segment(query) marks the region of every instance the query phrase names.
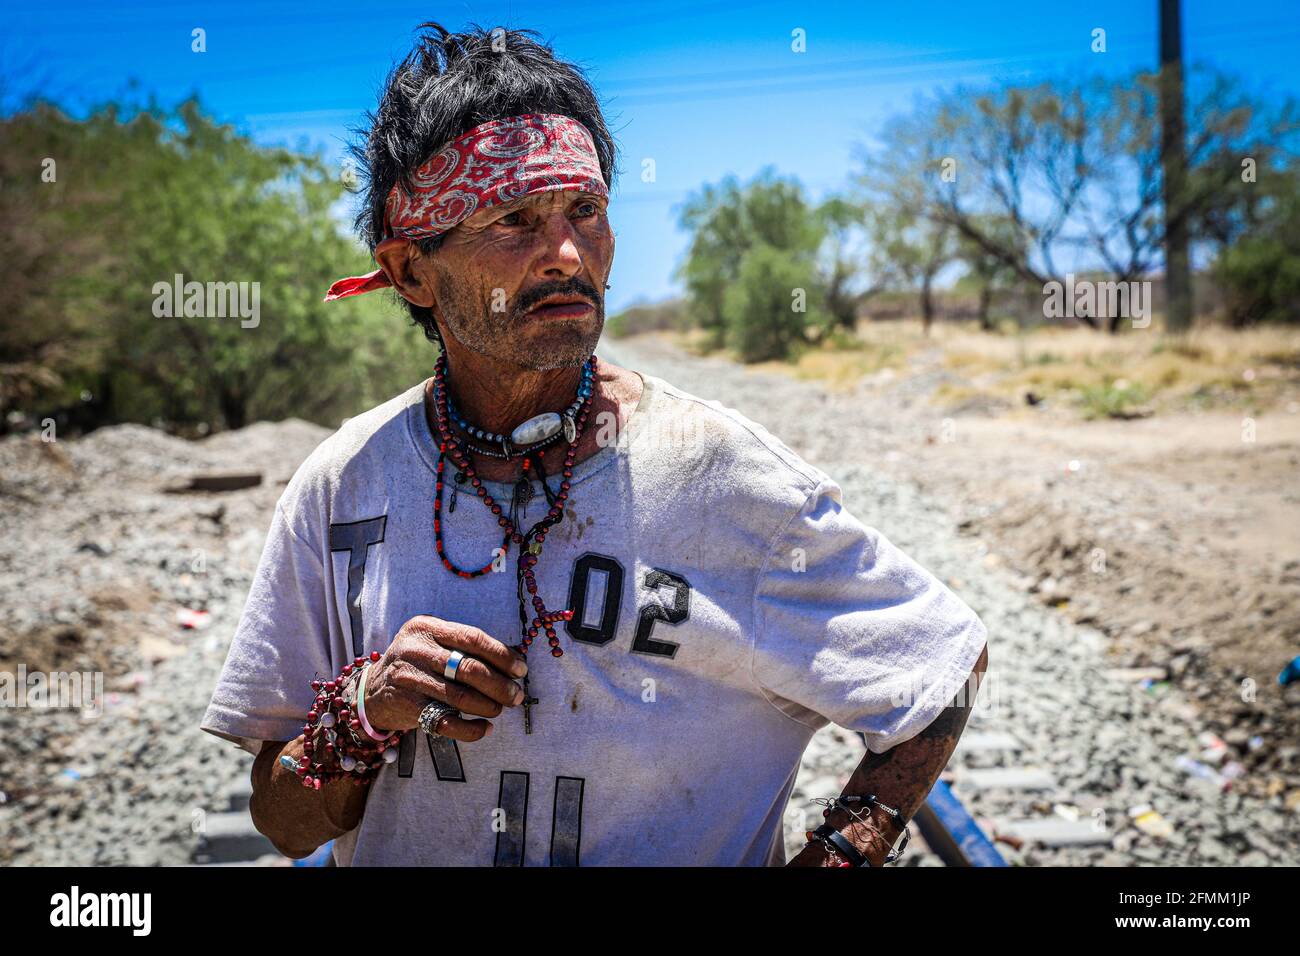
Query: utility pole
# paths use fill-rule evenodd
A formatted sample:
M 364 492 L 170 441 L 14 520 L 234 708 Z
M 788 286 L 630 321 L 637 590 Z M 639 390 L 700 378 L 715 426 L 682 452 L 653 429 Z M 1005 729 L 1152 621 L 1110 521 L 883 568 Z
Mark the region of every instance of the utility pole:
M 1186 130 L 1182 57 L 1180 0 L 1158 0 L 1160 20 L 1160 69 L 1161 157 L 1163 177 L 1166 314 L 1166 331 L 1180 334 L 1191 328 L 1192 298 L 1189 251 L 1189 234 L 1186 203 L 1187 187 Z

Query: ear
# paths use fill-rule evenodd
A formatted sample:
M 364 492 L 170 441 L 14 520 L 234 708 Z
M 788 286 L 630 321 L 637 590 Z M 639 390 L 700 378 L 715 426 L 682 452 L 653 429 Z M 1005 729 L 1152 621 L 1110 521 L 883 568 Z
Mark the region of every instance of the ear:
M 435 303 L 435 296 L 428 274 L 430 265 L 414 242 L 406 241 L 375 249 L 376 260 L 396 291 L 413 304 L 431 309 Z

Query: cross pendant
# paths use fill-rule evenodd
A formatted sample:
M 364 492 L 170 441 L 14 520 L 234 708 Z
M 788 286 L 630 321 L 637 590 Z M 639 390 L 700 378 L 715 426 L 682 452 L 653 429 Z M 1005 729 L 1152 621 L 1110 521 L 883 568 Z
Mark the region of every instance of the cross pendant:
M 530 696 L 527 685 L 527 681 L 525 679 L 524 693 L 525 691 L 525 697 L 521 705 L 523 709 L 525 734 L 532 734 L 532 728 L 531 709 L 533 705 L 539 703 L 538 698 Z

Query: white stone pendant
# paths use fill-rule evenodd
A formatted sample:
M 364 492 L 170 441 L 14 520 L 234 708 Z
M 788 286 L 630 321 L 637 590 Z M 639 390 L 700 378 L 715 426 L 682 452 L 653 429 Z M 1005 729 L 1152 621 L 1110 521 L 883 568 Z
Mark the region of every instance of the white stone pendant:
M 562 426 L 562 419 L 558 413 L 551 412 L 541 414 L 529 419 L 518 426 L 511 432 L 510 439 L 511 444 L 515 446 L 527 446 L 545 440 L 558 432 Z

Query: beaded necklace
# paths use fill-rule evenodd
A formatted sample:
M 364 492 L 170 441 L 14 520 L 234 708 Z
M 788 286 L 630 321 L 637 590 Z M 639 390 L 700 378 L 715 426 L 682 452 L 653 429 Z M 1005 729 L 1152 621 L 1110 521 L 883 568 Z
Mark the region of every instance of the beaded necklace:
M 519 450 L 531 451 L 554 442 L 562 436 L 571 443 L 576 439 L 576 416 L 586 396 L 591 393 L 594 366 L 589 362 L 583 366 L 576 398 L 562 413 L 543 413 L 527 420 L 516 428 L 507 436 L 473 426 L 462 417 L 449 397 L 447 405 L 450 417 L 457 427 L 473 438 L 501 446 L 501 451 L 474 448 L 470 449 L 493 457 L 506 458 L 516 457 Z
M 508 438 L 470 427 L 452 410 L 446 383 L 446 354 L 438 358 L 434 375 L 435 414 L 440 436 L 434 495 L 434 527 L 436 551 L 445 569 L 464 579 L 474 579 L 492 570 L 497 558 L 476 569 L 460 569 L 447 556 L 443 539 L 442 516 L 445 464 L 449 457 L 458 470 L 457 483 L 467 480 L 476 495 L 491 512 L 504 532 L 499 555 L 503 559 L 512 543 L 518 545 L 517 578 L 521 640 L 516 649 L 526 657 L 528 649 L 540 632 L 545 634 L 553 657 L 563 656 L 554 624 L 572 619 L 572 610 L 550 611 L 539 594 L 534 570 L 549 528 L 564 519 L 564 505 L 568 497 L 578 441 L 588 417 L 594 392 L 593 383 L 597 360 L 593 354 L 584 367 L 577 398 L 564 415 L 564 436 L 569 445 L 561 472 L 559 491 L 553 498 L 538 456 L 534 459 L 533 451 L 555 439 L 552 434 L 524 449 L 515 449 Z M 527 483 L 531 495 L 530 471 L 536 474 L 551 504 L 545 516 L 526 531 L 519 530 L 516 506 L 508 517 L 488 492 L 465 452 L 477 450 L 460 441 L 451 426 L 453 422 L 471 434 L 502 440 L 504 457 L 523 456 L 519 488 Z M 531 733 L 531 706 L 539 701 L 530 695 L 527 675 L 524 679 L 524 732 Z M 522 428 L 546 416 L 538 416 L 511 433 L 518 436 Z M 527 604 L 531 603 L 535 615 L 529 620 Z M 517 489 L 513 504 L 517 505 L 521 498 Z

